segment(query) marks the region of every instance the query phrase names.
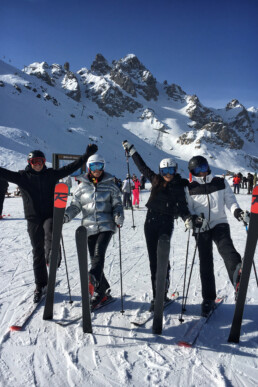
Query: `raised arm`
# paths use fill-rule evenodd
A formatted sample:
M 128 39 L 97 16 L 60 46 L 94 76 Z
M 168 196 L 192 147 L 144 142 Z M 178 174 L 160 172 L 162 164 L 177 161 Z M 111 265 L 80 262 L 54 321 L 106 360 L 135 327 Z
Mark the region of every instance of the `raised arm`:
M 129 141 L 125 140 L 122 144 L 125 150 L 132 158 L 140 172 L 151 182 L 156 174 L 148 167 L 140 155 L 136 150 L 134 146 L 127 142 Z

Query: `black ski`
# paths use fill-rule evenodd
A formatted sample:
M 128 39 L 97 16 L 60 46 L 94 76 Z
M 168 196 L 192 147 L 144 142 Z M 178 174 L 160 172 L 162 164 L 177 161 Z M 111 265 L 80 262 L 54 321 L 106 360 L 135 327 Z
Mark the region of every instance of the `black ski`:
M 89 286 L 88 275 L 88 270 L 87 247 L 87 231 L 84 226 L 80 226 L 76 231 L 76 241 L 77 249 L 79 264 L 80 277 L 81 283 L 82 305 L 83 333 L 92 333 L 91 313 L 90 308 Z
M 153 326 L 152 329 L 153 334 L 162 334 L 163 310 L 166 281 L 168 262 L 170 250 L 170 238 L 164 234 L 160 236 L 158 241 L 157 254 L 157 261 L 156 284 L 156 294 L 154 306 Z
M 195 343 L 203 327 L 208 321 L 212 315 L 215 309 L 222 303 L 224 299 L 222 298 L 217 298 L 215 301 L 215 308 L 213 308 L 210 312 L 207 317 L 205 317 L 201 316 L 201 317 L 192 321 L 191 321 L 190 325 L 188 329 L 182 338 L 177 344 L 180 346 L 187 347 L 192 347 Z
M 68 194 L 68 188 L 67 184 L 63 183 L 59 183 L 55 186 L 54 201 L 53 228 L 52 239 L 52 244 L 50 260 L 50 264 L 48 284 L 46 300 L 43 317 L 44 320 L 53 319 L 53 313 L 54 295 L 56 280 L 56 274 L 58 263 L 58 258 L 60 246 L 60 242 L 63 223 L 64 214 L 66 206 Z
M 143 326 L 149 321 L 152 319 L 153 319 L 154 314 L 155 313 L 147 311 L 149 312 L 145 312 L 138 320 L 131 321 L 131 325 L 132 324 L 138 327 Z M 174 292 L 171 296 L 171 298 L 164 304 L 163 309 L 165 310 L 179 297 L 179 293 L 178 292 Z
M 254 189 L 252 195 L 252 200 L 250 220 L 243 262 L 239 288 L 237 295 L 237 299 L 235 309 L 233 320 L 231 327 L 230 333 L 228 338 L 228 342 L 239 343 L 242 321 L 248 286 L 253 261 L 257 243 L 258 235 L 258 184 Z

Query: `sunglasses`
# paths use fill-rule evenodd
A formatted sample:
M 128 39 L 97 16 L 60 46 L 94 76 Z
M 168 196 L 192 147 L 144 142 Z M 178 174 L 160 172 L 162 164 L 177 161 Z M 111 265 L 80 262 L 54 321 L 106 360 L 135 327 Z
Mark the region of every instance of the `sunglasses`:
M 208 172 L 209 168 L 210 167 L 206 164 L 199 166 L 192 169 L 192 173 L 197 176 L 198 175 L 202 172 L 205 173 L 203 172 Z
M 38 165 L 42 165 L 45 164 L 46 160 L 45 158 L 39 157 L 34 157 L 36 158 L 31 158 L 29 161 L 30 164 L 34 166 Z
M 95 171 L 97 170 L 102 171 L 104 168 L 104 163 L 96 162 L 97 163 L 93 163 L 89 164 L 89 166 L 90 170 L 94 172 Z
M 174 175 L 176 171 L 176 168 L 174 167 L 164 167 L 166 168 L 161 168 L 160 170 L 160 174 L 163 176 L 168 175 L 166 174 Z

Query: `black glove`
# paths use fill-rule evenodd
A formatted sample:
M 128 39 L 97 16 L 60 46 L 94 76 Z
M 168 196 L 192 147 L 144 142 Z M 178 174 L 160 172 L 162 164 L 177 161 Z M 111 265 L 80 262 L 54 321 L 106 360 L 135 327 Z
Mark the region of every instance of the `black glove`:
M 99 147 L 95 144 L 89 144 L 86 149 L 86 154 L 88 157 L 88 158 L 97 152 L 98 148 Z
M 236 210 L 235 208 L 234 214 L 235 218 L 239 221 L 243 221 L 246 225 L 247 224 L 250 222 L 250 215 L 249 211 L 243 211 L 242 209 L 238 208 Z
M 201 230 L 199 231 L 205 231 L 207 229 L 208 221 L 204 218 L 203 213 L 201 216 L 193 215 L 193 224 L 194 228 L 199 229 Z

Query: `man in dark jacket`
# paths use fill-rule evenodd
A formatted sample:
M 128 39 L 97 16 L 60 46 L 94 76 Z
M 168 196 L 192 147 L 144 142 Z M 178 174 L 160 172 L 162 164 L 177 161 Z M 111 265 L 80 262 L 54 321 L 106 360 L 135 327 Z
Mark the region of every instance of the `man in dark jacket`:
M 7 191 L 8 186 L 8 182 L 4 179 L 0 179 L 0 219 L 4 218 L 3 217 L 2 214 L 3 206 L 5 195 Z
M 87 148 L 85 154 L 73 162 L 63 167 L 56 170 L 51 168 L 47 168 L 45 164 L 46 160 L 44 153 L 39 150 L 30 152 L 27 159 L 28 163 L 27 167 L 23 170 L 16 172 L 11 171 L 0 167 L 0 178 L 3 178 L 10 182 L 17 184 L 20 188 L 23 200 L 25 217 L 27 220 L 27 228 L 30 238 L 33 250 L 33 266 L 36 288 L 34 294 L 34 302 L 39 302 L 48 282 L 48 277 L 46 265 L 50 254 L 52 239 L 53 210 L 54 204 L 54 191 L 56 183 L 61 179 L 71 174 L 81 167 L 88 159 L 92 155 L 96 152 L 98 148 L 95 144 L 90 144 Z

